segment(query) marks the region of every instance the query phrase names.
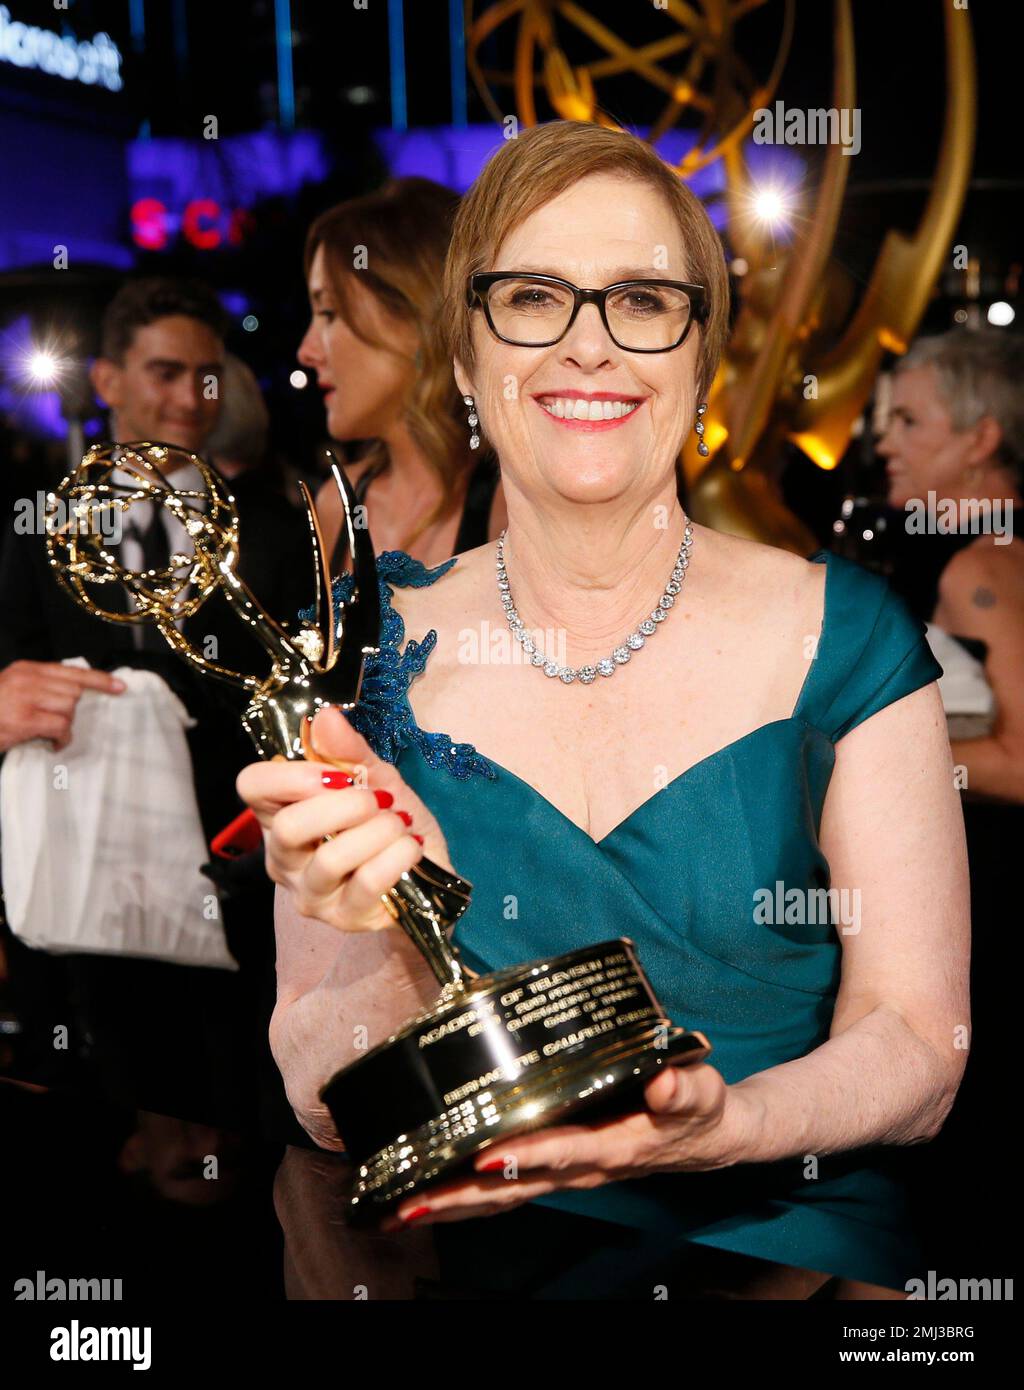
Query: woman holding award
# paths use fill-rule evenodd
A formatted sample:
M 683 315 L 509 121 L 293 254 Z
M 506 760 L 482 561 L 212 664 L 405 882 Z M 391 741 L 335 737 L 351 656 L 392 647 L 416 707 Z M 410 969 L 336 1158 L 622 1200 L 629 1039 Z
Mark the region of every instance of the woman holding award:
M 686 432 L 700 423 L 727 325 L 727 280 L 720 243 L 699 202 L 640 140 L 595 125 L 558 122 L 527 131 L 493 157 L 461 205 L 446 265 L 444 323 L 468 417 L 497 450 L 509 511 L 503 539 L 429 570 L 397 552 L 379 557 L 385 639 L 349 724 L 337 710 L 319 714 L 312 735 L 321 756 L 365 765 L 367 787 L 317 763 L 253 765 L 238 785 L 261 819 L 278 895 L 278 1000 L 270 1038 L 296 1114 L 318 1144 L 341 1147 L 318 1092 L 329 1076 L 437 996 L 424 961 L 385 910 L 380 896 L 424 854 L 465 874 L 475 892 L 453 935 L 469 967 L 484 972 L 622 935 L 632 939 L 667 1013 L 712 1041 L 710 1061 L 664 1070 L 645 1086 L 643 1109 L 615 1120 L 554 1126 L 480 1154 L 474 1174 L 403 1201 L 392 1225 L 435 1223 L 438 1248 L 460 1259 L 478 1241 L 473 1277 L 503 1279 L 500 1251 L 519 1210 L 531 1214 L 535 1265 L 514 1277 L 538 1295 L 614 1293 L 630 1267 L 640 1280 L 701 1245 L 759 1261 L 755 1297 L 808 1296 L 835 1276 L 840 1296 L 895 1296 L 919 1269 L 888 1147 L 924 1142 L 939 1132 L 957 1090 L 967 1047 L 967 878 L 962 825 L 933 661 L 918 624 L 879 578 L 822 551 L 811 560 L 691 524 L 677 502 L 674 466 Z

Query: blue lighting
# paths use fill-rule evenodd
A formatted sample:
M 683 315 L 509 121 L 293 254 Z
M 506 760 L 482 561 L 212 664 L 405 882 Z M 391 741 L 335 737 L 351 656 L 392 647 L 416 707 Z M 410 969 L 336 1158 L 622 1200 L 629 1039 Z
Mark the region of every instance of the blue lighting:
M 160 137 L 147 142 L 133 142 L 127 146 L 127 167 L 131 202 L 145 198 L 157 198 L 168 208 L 170 231 L 185 205 L 195 198 L 213 199 L 225 209 L 251 207 L 264 198 L 294 196 L 305 184 L 320 182 L 330 175 L 332 164 L 325 142 L 318 132 L 298 131 L 288 134 L 271 129 L 225 137 L 214 143 L 182 137 Z
M 94 126 L 76 112 L 57 121 L 49 112 L 50 93 L 22 101 L 25 109 L 6 106 L 7 93 L 0 77 L 0 121 L 3 131 L 3 152 L 0 190 L 0 272 L 33 265 L 52 266 L 56 241 L 67 245 L 71 264 L 94 263 L 128 270 L 135 260 L 124 231 L 130 199 L 124 161 L 124 141 L 118 133 L 97 121 Z M 59 134 L 59 165 L 55 162 L 56 130 Z
M 404 131 L 407 127 L 407 103 L 404 40 L 404 21 L 402 0 L 388 0 L 388 15 L 392 129 Z
M 404 130 L 378 128 L 375 132 L 376 143 L 392 177 L 419 175 L 433 179 L 461 194 L 467 190 L 491 156 L 503 146 L 502 130 L 493 124 L 419 128 Z M 804 176 L 805 166 L 799 155 L 790 147 L 759 145 L 747 140 L 743 150 L 754 180 L 771 180 L 796 189 Z M 725 168 L 720 159 L 686 181 L 694 193 L 704 201 L 713 224 L 721 231 L 727 223 Z M 668 161 L 677 164 L 696 142 L 696 131 L 672 128 L 657 143 L 657 152 Z M 636 128 L 635 133 L 644 136 L 644 128 Z
M 246 295 L 238 291 L 220 291 L 219 297 L 225 309 L 240 320 L 249 312 L 249 300 Z
M 174 49 L 177 68 L 183 75 L 188 69 L 188 34 L 186 0 L 173 0 L 172 18 Z
M 449 0 L 450 55 L 451 75 L 452 124 L 457 127 L 465 127 L 467 123 L 467 102 L 464 17 L 462 0 Z
M 67 437 L 67 424 L 63 417 L 59 393 L 56 389 L 43 389 L 27 380 L 24 366 L 33 348 L 32 326 L 28 315 L 13 319 L 0 333 L 0 408 L 8 418 L 9 424 L 15 429 L 34 436 L 57 440 Z
M 142 53 L 145 48 L 146 27 L 145 23 L 144 0 L 130 0 L 129 9 L 129 15 L 132 47 L 134 52 Z
M 295 125 L 295 105 L 292 54 L 292 35 L 290 9 L 290 0 L 275 0 L 275 15 L 279 125 L 286 130 L 293 130 Z

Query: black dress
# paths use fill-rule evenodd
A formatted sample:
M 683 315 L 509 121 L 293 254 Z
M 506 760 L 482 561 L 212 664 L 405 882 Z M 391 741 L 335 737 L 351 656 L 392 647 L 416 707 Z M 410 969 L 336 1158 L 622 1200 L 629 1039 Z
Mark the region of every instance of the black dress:
M 1015 1051 L 1016 973 L 1006 968 L 1007 931 L 1018 913 L 1015 867 L 1024 846 L 1024 806 L 971 798 L 968 787 L 962 800 L 970 873 L 972 932 L 971 985 L 971 1047 L 966 1072 L 954 1108 L 939 1138 L 925 1152 L 919 1189 L 923 1210 L 933 1210 L 968 1165 L 978 1135 L 993 1126 L 993 1101 L 1015 1082 L 1010 1069 Z M 942 573 L 954 557 L 978 537 L 973 533 L 907 535 L 902 526 L 903 514 L 898 512 L 890 531 L 890 583 L 920 618 L 929 622 L 936 608 Z M 934 1256 L 980 1262 L 1006 1253 L 995 1240 L 991 1252 L 979 1232 L 999 1230 L 999 1214 L 1009 1197 L 1003 1185 L 997 1182 L 945 1222 L 941 1239 L 936 1234 Z M 951 633 L 974 656 L 984 660 L 985 644 Z M 1024 506 L 1013 507 L 1011 535 L 1024 535 Z
M 500 478 L 500 472 L 492 455 L 486 454 L 477 459 L 469 480 L 459 525 L 452 553 L 456 555 L 485 544 L 488 538 L 490 516 L 494 497 Z M 347 530 L 342 527 L 331 557 L 331 574 L 340 574 L 344 569 L 348 546 Z M 357 502 L 363 506 L 370 483 L 386 469 L 386 463 L 365 470 L 354 486 Z

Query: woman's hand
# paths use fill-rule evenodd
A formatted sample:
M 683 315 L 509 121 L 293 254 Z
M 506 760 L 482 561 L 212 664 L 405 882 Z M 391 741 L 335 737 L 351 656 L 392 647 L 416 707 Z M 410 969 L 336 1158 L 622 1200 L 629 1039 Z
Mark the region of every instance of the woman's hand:
M 384 1230 L 394 1230 L 415 1220 L 417 1225 L 491 1215 L 562 1188 L 588 1189 L 616 1181 L 667 1172 L 700 1171 L 727 1166 L 741 1160 L 745 1137 L 758 1122 L 756 1111 L 740 1088 L 727 1086 L 717 1070 L 704 1062 L 684 1067 L 667 1067 L 645 1085 L 646 1110 L 597 1124 L 557 1127 L 499 1142 L 475 1159 L 475 1176 L 429 1190 L 402 1203 L 395 1216 L 384 1223 Z
M 265 833 L 266 869 L 275 882 L 291 891 L 298 912 L 344 932 L 375 931 L 395 925 L 381 898 L 424 854 L 449 868 L 447 846 L 435 819 L 392 766 L 380 760 L 336 707 L 319 711 L 312 727 L 312 746 L 318 755 L 353 766 L 349 776 L 324 762 L 277 760 L 249 765 L 238 775 L 237 790 L 258 818 Z

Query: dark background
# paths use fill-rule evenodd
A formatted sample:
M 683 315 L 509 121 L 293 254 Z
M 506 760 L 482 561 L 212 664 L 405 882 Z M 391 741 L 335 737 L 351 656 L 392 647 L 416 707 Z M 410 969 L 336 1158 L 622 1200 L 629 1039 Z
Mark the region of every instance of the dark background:
M 387 0 L 369 0 L 365 12 L 344 1 L 290 0 L 295 126 L 318 134 L 329 167 L 324 177 L 248 207 L 240 244 L 198 251 L 179 235 L 163 251 L 143 251 L 133 241 L 124 148 L 138 137 L 178 137 L 217 149 L 201 137 L 206 116 L 217 115 L 221 140 L 279 125 L 274 0 L 146 0 L 144 44 L 131 24 L 131 0 L 71 0 L 66 14 L 41 0 L 14 0 L 14 18 L 52 29 L 68 23 L 80 39 L 105 29 L 124 53 L 124 90 L 111 94 L 0 63 L 0 162 L 10 165 L 12 146 L 33 140 L 32 178 L 8 187 L 0 217 L 0 326 L 30 308 L 37 326 L 77 315 L 83 351 L 92 351 L 97 313 L 124 270 L 200 275 L 227 296 L 234 323 L 229 345 L 255 368 L 270 403 L 275 445 L 302 467 L 309 465 L 322 434 L 322 408 L 313 391 L 294 390 L 288 381 L 307 315 L 301 248 L 312 217 L 334 202 L 378 185 L 389 172 L 374 132 L 387 131 L 393 118 Z M 862 148 L 853 165 L 834 255 L 859 284 L 866 283 L 887 229 L 913 231 L 930 187 L 944 108 L 943 0 L 900 0 L 899 5 L 854 5 Z M 968 10 L 978 51 L 978 138 L 973 180 L 956 237 L 982 265 L 979 303 L 1018 298 L 1024 199 L 1011 107 L 1019 59 L 1012 6 L 979 0 Z M 453 124 L 448 0 L 404 0 L 404 44 L 407 117 L 410 130 Z M 15 200 L 37 200 L 36 224 L 58 241 L 84 208 L 103 217 L 122 248 L 119 266 L 73 263 L 68 272 L 4 258 L 2 237 Z M 797 0 L 794 43 L 777 93 L 791 108 L 831 105 L 833 8 L 822 0 Z M 827 476 L 794 451 L 789 463 L 787 499 L 825 535 L 843 492 L 869 489 L 877 479 L 860 448 L 846 466 Z M 758 80 L 767 78 L 779 41 L 784 5 L 769 0 L 736 24 L 736 50 Z M 599 91 L 605 109 L 626 125 L 645 127 L 660 113 L 664 94 L 632 74 L 602 80 Z M 597 0 L 584 8 L 636 46 L 665 32 L 665 19 L 645 0 Z M 951 269 L 937 289 L 921 331 L 941 331 L 965 302 L 964 275 Z M 481 51 L 485 67 L 508 71 L 514 60 L 515 21 L 501 26 Z M 597 55 L 590 41 L 560 20 L 555 26 L 571 59 L 584 61 Z M 471 81 L 467 81 L 467 121 L 501 135 Z M 35 449 L 36 466 L 59 471 L 63 452 L 52 444 L 48 452 Z M 819 151 L 801 149 L 812 187 Z M 258 332 L 241 330 L 247 312 L 259 318 Z M 497 88 L 501 110 L 512 107 L 510 91 Z M 23 386 L 11 380 L 0 411 Z M 541 97 L 539 116 L 554 115 Z
M 199 251 L 178 235 L 165 250 L 146 252 L 133 243 L 127 150 L 139 138 L 178 137 L 201 145 L 205 117 L 216 114 L 221 140 L 279 127 L 274 0 L 146 0 L 144 44 L 133 38 L 130 0 L 73 0 L 65 13 L 44 0 L 7 0 L 14 19 L 55 30 L 68 23 L 80 39 L 105 29 L 125 55 L 123 91 L 102 93 L 0 62 L 0 487 L 6 500 L 48 485 L 63 471 L 64 447 L 58 429 L 36 428 L 19 413 L 27 391 L 10 349 L 26 319 L 36 333 L 73 327 L 83 359 L 95 350 L 99 312 L 126 271 L 197 275 L 218 287 L 233 313 L 229 345 L 255 369 L 270 404 L 275 447 L 306 470 L 323 435 L 323 408 L 315 393 L 288 384 L 308 313 L 301 261 L 306 228 L 317 214 L 336 201 L 377 186 L 389 171 L 374 134 L 392 126 L 388 2 L 371 0 L 362 12 L 345 0 L 291 0 L 296 128 L 320 134 L 327 167 L 323 177 L 249 205 L 240 244 Z M 863 148 L 854 161 L 834 255 L 860 284 L 866 283 L 887 230 L 913 231 L 930 189 L 945 103 L 943 13 L 950 0 L 895 0 L 854 6 Z M 149 1265 L 152 1289 L 186 1278 L 196 1214 L 187 1215 L 188 1233 L 164 1211 L 155 1237 L 136 1227 L 135 1192 L 105 1219 L 96 1200 L 122 1138 L 121 1119 L 77 1113 L 73 1101 L 8 1095 L 4 1106 L 11 1128 L 31 1137 L 6 1149 L 8 1188 L 29 1198 L 0 1208 L 0 1233 L 25 1251 L 24 1273 L 61 1256 L 61 1224 L 91 1204 L 97 1248 L 133 1251 L 131 1269 L 147 1269 L 147 1239 L 154 1239 L 167 1265 Z M 978 133 L 972 182 L 956 237 L 982 265 L 977 305 L 1004 298 L 1019 308 L 1024 203 L 1016 112 L 1020 84 L 1019 15 L 1005 0 L 974 0 L 969 9 L 978 55 Z M 995 1142 L 991 1111 L 1003 1103 L 1000 1082 L 976 1088 L 928 1156 L 908 1154 L 919 1211 L 939 1274 L 1004 1274 L 1008 1247 L 999 1218 L 1006 1171 L 985 1177 L 986 1149 Z M 453 125 L 448 0 L 405 0 L 404 33 L 409 128 Z M 236 1228 L 223 1216 L 209 1247 L 226 1251 L 224 1271 L 255 1296 L 277 1287 L 277 1256 L 264 1179 L 273 1167 L 261 1154 L 248 1169 L 259 1177 Z M 791 107 L 831 106 L 833 8 L 823 0 L 797 0 L 795 42 L 777 94 Z M 868 450 L 857 444 L 834 474 L 823 474 L 794 451 L 784 479 L 791 504 L 826 537 L 844 491 L 872 491 L 878 476 Z M 56 272 L 48 259 L 21 254 L 6 236 L 29 212 L 41 238 L 70 243 L 81 225 L 103 228 L 107 254 L 73 258 L 69 271 Z M 737 48 L 759 78 L 767 76 L 778 41 L 783 4 L 771 0 L 738 23 Z M 664 31 L 664 21 L 646 0 L 590 0 L 584 7 L 636 46 Z M 658 117 L 663 98 L 646 83 L 627 75 L 602 86 L 603 105 L 620 122 L 643 128 Z M 969 302 L 963 276 L 950 270 L 937 287 L 921 330 L 942 331 Z M 512 67 L 514 25 L 505 25 L 484 51 L 488 66 Z M 470 82 L 467 121 L 500 132 Z M 45 1244 L 39 1245 L 37 1212 L 64 1185 Z M 1012 1017 L 1008 976 L 984 1001 L 994 1011 Z M 569 55 L 581 62 L 593 55 L 585 40 L 566 38 Z M 63 1144 L 82 1160 L 73 1183 L 67 1184 Z M 73 1250 L 76 1271 L 88 1273 L 87 1244 Z M 813 186 L 817 152 L 801 150 Z M 991 969 L 1001 943 L 981 943 Z M 260 320 L 257 332 L 242 329 L 245 313 Z M 1008 1065 L 992 1050 L 987 1063 Z M 989 1135 L 983 1152 L 972 1136 Z

